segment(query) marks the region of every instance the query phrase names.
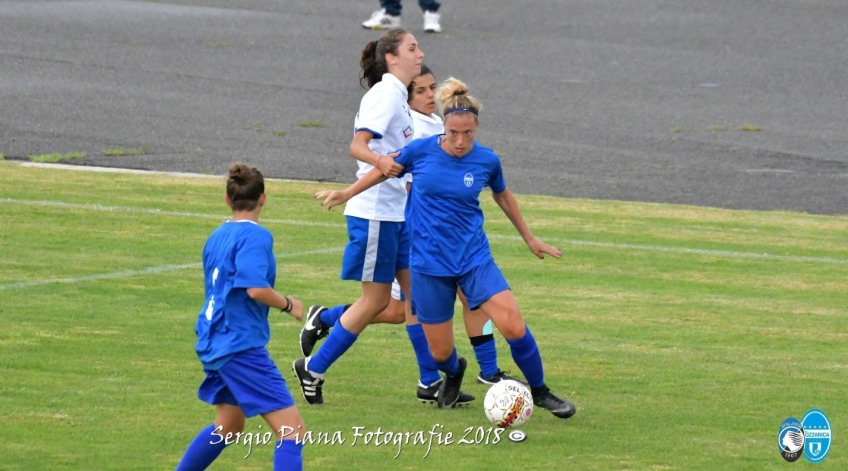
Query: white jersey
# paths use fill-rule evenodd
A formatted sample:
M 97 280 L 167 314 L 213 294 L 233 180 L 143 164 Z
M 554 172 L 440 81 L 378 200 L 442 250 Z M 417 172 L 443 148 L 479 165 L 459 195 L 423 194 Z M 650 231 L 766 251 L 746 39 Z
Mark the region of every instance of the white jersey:
M 444 134 L 444 126 L 442 118 L 434 113 L 428 116 L 413 110 L 411 111 L 414 124 L 414 137 L 415 139 L 428 137 L 439 134 Z
M 441 117 L 436 114 L 425 115 L 413 109 L 411 111 L 414 124 L 414 139 L 424 138 L 440 134 L 444 134 L 444 125 Z M 401 179 L 406 183 L 411 183 L 413 180 L 413 175 L 410 173 L 406 173 Z
M 400 149 L 413 140 L 414 126 L 407 100 L 408 96 L 407 89 L 393 74 L 383 74 L 382 80 L 373 86 L 362 98 L 355 122 L 355 132 L 362 130 L 370 131 L 373 135 L 368 148 L 380 155 L 385 155 Z M 400 179 L 391 178 L 351 198 L 347 203 L 344 214 L 365 219 L 384 221 L 404 221 L 404 211 L 407 194 L 404 182 Z M 361 178 L 375 167 L 358 160 L 357 178 Z

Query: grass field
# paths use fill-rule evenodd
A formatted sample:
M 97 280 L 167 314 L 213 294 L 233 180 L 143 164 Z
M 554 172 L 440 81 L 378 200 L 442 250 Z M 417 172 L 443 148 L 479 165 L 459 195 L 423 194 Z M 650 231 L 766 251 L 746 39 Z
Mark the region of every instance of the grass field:
M 416 367 L 403 327 L 381 325 L 368 329 L 353 349 L 328 371 L 324 406 L 311 407 L 293 390 L 308 426 L 316 433 L 337 434 L 345 443 L 315 443 L 304 450 L 305 466 L 311 469 L 477 470 L 481 469 L 576 470 L 788 469 L 814 466 L 804 460 L 787 464 L 777 451 L 777 432 L 783 420 L 817 406 L 829 414 L 834 440 L 829 455 L 816 469 L 848 469 L 848 379 L 848 218 L 791 213 L 734 211 L 691 207 L 518 196 L 526 218 L 536 234 L 564 251 L 562 260 L 535 260 L 492 200 L 486 197 L 487 229 L 496 256 L 542 349 L 548 385 L 577 403 L 578 415 L 564 422 L 539 409 L 523 428 L 529 438 L 521 443 L 458 443 L 468 429 L 473 442 L 487 428 L 480 404 L 446 412 L 414 401 Z M 202 373 L 193 350 L 195 318 L 203 300 L 200 252 L 207 235 L 230 214 L 223 201 L 223 179 L 32 168 L 0 161 L 2 216 L 0 271 L 0 470 L 172 470 L 192 437 L 212 420 L 212 409 L 195 398 Z M 262 221 L 276 236 L 278 288 L 311 303 L 333 304 L 354 301 L 359 285 L 337 279 L 345 232 L 341 211 L 324 212 L 310 194 L 329 185 L 272 181 Z M 298 322 L 273 312 L 271 352 L 292 387 L 290 363 L 298 354 Z M 243 443 L 227 449 L 212 469 L 270 470 L 272 445 L 248 448 Z M 453 444 L 366 444 L 354 430 L 453 434 Z M 517 373 L 503 338 L 498 338 L 501 368 Z M 458 329 L 458 349 L 470 359 L 469 376 L 477 374 L 470 346 Z M 468 380 L 463 388 L 481 399 L 487 389 Z M 265 432 L 263 421 L 251 419 L 246 432 Z

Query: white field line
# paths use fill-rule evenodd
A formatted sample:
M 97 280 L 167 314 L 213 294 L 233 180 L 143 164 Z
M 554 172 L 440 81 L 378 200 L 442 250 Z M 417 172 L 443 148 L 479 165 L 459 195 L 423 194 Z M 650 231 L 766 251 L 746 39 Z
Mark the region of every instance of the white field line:
M 174 177 L 197 178 L 207 178 L 220 180 L 222 182 L 226 181 L 225 175 L 213 175 L 193 173 L 162 171 L 145 170 L 110 167 L 88 166 L 48 163 L 43 163 L 24 161 L 16 161 L 17 165 L 24 167 L 42 168 L 69 171 L 97 172 L 104 173 L 118 173 L 148 175 L 161 175 Z M 298 182 L 298 180 L 284 179 L 265 178 L 266 181 L 272 180 L 275 181 Z
M 563 245 L 601 247 L 619 250 L 631 250 L 702 255 L 735 258 L 745 258 L 789 262 L 837 264 L 848 264 L 848 259 L 825 257 L 813 257 L 747 252 L 653 245 L 614 243 L 572 239 L 546 238 L 548 242 Z M 174 211 L 166 211 L 153 208 L 145 208 L 68 203 L 59 201 L 41 200 L 24 200 L 8 198 L 0 198 L 0 203 L 49 207 L 69 208 L 96 211 L 150 214 L 194 218 L 225 220 L 223 215 Z M 169 265 L 133 270 L 56 279 L 0 284 L 0 291 L 57 283 L 71 283 L 105 279 L 114 279 L 200 267 L 200 263 Z M 282 219 L 274 219 L 262 218 L 263 222 L 310 226 L 334 227 L 343 228 L 346 224 L 338 223 L 316 222 Z M 340 247 L 335 247 L 282 255 L 286 258 L 344 250 Z M 516 235 L 496 235 L 488 235 L 489 239 L 520 241 L 520 237 Z
M 70 277 L 24 282 L 19 282 L 0 284 L 0 291 L 12 289 L 19 289 L 58 283 L 66 284 L 102 280 L 109 280 L 183 270 L 190 269 L 200 269 L 203 265 L 199 262 L 182 264 L 155 266 L 136 270 L 128 270 L 108 273 L 94 274 L 75 277 Z M 343 247 L 333 247 L 329 248 L 287 253 L 277 255 L 277 258 L 288 259 L 319 254 L 323 254 L 343 251 Z
M 747 252 L 741 252 L 713 249 L 704 249 L 670 246 L 648 245 L 602 242 L 570 239 L 544 238 L 548 242 L 570 245 L 603 247 L 624 250 L 655 251 L 660 252 L 715 256 L 733 258 L 743 258 L 762 259 L 780 261 L 837 264 L 848 264 L 848 259 L 825 257 L 800 256 Z M 491 239 L 522 240 L 517 236 L 487 235 Z
M 224 213 L 218 214 L 199 213 L 162 210 L 154 208 L 146 208 L 115 206 L 108 206 L 96 204 L 82 204 L 43 200 L 24 200 L 8 198 L 0 198 L 0 203 L 28 206 L 51 207 L 109 212 L 146 214 L 204 219 L 214 219 L 223 222 L 230 216 Z M 334 223 L 315 221 L 307 221 L 288 219 L 280 219 L 262 218 L 262 223 L 277 223 L 291 225 L 346 228 L 346 223 Z M 316 211 L 321 209 L 316 201 Z

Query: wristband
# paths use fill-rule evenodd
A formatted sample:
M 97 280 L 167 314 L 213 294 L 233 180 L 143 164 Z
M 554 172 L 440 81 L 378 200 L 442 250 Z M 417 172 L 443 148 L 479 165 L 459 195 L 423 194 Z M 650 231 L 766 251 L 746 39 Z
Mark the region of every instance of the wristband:
M 291 313 L 293 306 L 291 300 L 287 297 L 289 296 L 284 296 L 287 302 L 287 304 L 285 308 L 281 309 L 282 312 Z

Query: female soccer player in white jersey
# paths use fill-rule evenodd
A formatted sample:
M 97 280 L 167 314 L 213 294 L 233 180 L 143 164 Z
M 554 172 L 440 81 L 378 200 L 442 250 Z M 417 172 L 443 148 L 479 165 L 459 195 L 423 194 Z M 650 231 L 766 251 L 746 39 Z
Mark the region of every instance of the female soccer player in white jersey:
M 404 183 L 396 178 L 378 185 L 350 200 L 345 210 L 349 239 L 343 256 L 341 279 L 361 281 L 361 296 L 339 319 L 332 329 L 327 339 L 312 356 L 295 360 L 292 367 L 298 378 L 303 395 L 309 404 L 323 404 L 324 372 L 350 348 L 364 329 L 389 304 L 392 281 L 396 278 L 405 293 L 409 295 L 409 238 L 404 226 L 404 212 L 407 194 Z M 407 86 L 419 75 L 424 55 L 413 34 L 396 27 L 384 33 L 378 40 L 369 42 L 361 54 L 362 81 L 367 83 L 369 90 L 362 98 L 349 151 L 357 161 L 359 179 L 373 169 L 389 177 L 397 176 L 401 169 L 389 155 L 412 141 L 414 126 L 407 101 Z M 441 379 L 436 365 L 429 351 L 423 329 L 416 323 L 407 329 L 418 362 L 421 384 L 430 384 Z M 314 324 L 311 317 L 307 325 Z
M 471 311 L 465 298 L 458 290 L 463 309 L 463 319 L 480 371 L 476 381 L 485 384 L 493 384 L 502 380 L 513 379 L 497 365 L 497 352 L 491 322 L 480 310 Z M 408 88 L 409 96 L 408 101 L 414 123 L 414 139 L 424 138 L 445 133 L 441 116 L 436 113 L 437 108 L 435 99 L 436 79 L 430 68 L 422 64 L 420 75 L 413 80 Z M 351 305 L 339 305 L 328 308 L 320 305 L 312 305 L 306 317 L 307 321 L 300 333 L 300 344 L 304 355 L 309 355 L 318 340 L 325 336 L 343 313 Z M 395 282 L 392 287 L 392 298 L 386 309 L 373 319 L 372 323 L 407 324 L 407 330 L 412 337 L 418 323 L 415 315 L 408 318 L 405 312 L 405 304 L 399 284 Z M 441 379 L 437 382 L 429 384 L 418 383 L 417 397 L 423 402 L 435 402 Z M 411 174 L 406 174 L 409 180 L 411 183 Z
M 273 235 L 258 223 L 260 212 L 266 201 L 263 176 L 259 171 L 238 162 L 230 166 L 226 189 L 226 202 L 231 207 L 233 217 L 210 234 L 203 251 L 206 300 L 198 315 L 196 326 L 196 351 L 207 376 L 198 390 L 198 398 L 216 407 L 215 421 L 200 432 L 189 446 L 176 469 L 181 471 L 206 469 L 244 428 L 246 417 L 261 415 L 279 438 L 274 451 L 274 470 L 301 470 L 303 441 L 295 440 L 307 431 L 284 379 L 270 357 L 266 347 L 270 337 L 268 318 L 269 307 L 278 308 L 299 320 L 303 318 L 303 303 L 292 296 L 283 296 L 274 289 L 277 268 L 273 250 Z
M 478 127 L 479 102 L 467 94 L 469 89 L 461 82 L 451 77 L 438 89 L 437 98 L 443 110 L 445 134 L 415 141 L 403 149 L 395 161 L 415 177 L 409 199 L 410 263 L 412 283 L 412 301 L 424 329 L 429 346 L 440 370 L 447 374 L 437 397 L 441 408 L 451 407 L 457 399 L 466 367 L 466 359 L 457 356 L 453 335 L 453 313 L 457 287 L 461 288 L 472 308 L 479 308 L 490 318 L 509 344 L 513 358 L 530 385 L 535 405 L 547 409 L 557 417 L 569 418 L 577 411 L 572 403 L 554 395 L 546 385 L 541 357 L 535 340 L 522 315 L 506 281 L 493 259 L 483 227 L 483 214 L 479 204 L 479 195 L 485 186 L 490 187 L 495 200 L 527 244 L 532 253 L 540 258 L 549 255 L 560 258 L 560 250 L 535 238 L 524 220 L 514 196 L 507 188 L 498 156 L 491 150 L 473 141 Z M 373 170 L 343 191 L 322 191 L 315 194 L 328 208 L 335 207 L 388 177 Z

